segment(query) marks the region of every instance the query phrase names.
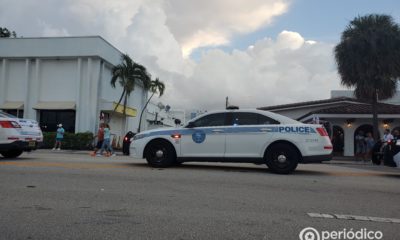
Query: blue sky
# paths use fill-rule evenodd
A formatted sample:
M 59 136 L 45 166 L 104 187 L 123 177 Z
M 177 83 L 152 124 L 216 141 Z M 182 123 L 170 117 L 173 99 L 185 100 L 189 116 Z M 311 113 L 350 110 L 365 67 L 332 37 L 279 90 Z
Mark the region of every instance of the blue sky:
M 335 44 L 340 40 L 340 36 L 342 32 L 352 19 L 354 19 L 356 16 L 374 13 L 391 15 L 397 23 L 400 23 L 400 0 L 293 0 L 287 13 L 280 16 L 276 17 L 271 25 L 266 26 L 259 30 L 250 34 L 240 35 L 236 35 L 228 46 L 222 46 L 216 47 L 228 52 L 234 49 L 245 49 L 257 41 L 266 37 L 275 38 L 278 34 L 284 30 L 299 32 L 306 40 L 314 40 L 319 42 L 323 42 Z M 202 51 L 206 50 L 211 48 L 200 48 L 192 53 L 191 58 L 198 59 Z

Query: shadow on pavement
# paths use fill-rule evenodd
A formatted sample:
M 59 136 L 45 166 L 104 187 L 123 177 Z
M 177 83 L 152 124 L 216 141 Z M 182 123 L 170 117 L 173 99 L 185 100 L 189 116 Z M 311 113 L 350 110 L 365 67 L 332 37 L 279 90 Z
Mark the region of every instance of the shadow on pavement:
M 23 157 L 25 156 L 14 158 L 7 158 L 0 156 L 0 162 L 4 162 L 8 161 L 6 162 L 13 161 L 32 161 L 37 160 L 37 158 L 29 157 Z
M 255 164 L 255 167 L 237 166 L 231 166 L 215 165 L 193 164 L 194 163 L 186 164 L 184 163 L 178 166 L 171 167 L 167 168 L 154 168 L 150 167 L 147 163 L 127 163 L 122 165 L 138 168 L 145 168 L 155 170 L 181 169 L 201 170 L 210 171 L 236 172 L 246 172 L 263 173 L 267 173 L 279 176 L 279 175 L 272 172 L 266 167 L 262 165 L 258 167 Z M 302 170 L 295 170 L 291 175 L 308 175 L 312 176 L 325 175 L 329 175 L 329 173 L 316 171 Z

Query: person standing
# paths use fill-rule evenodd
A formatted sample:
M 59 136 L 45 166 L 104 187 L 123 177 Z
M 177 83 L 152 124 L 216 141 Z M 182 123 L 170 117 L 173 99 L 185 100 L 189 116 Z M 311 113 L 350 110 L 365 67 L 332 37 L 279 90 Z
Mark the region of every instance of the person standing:
M 398 130 L 397 129 L 393 131 L 393 138 L 394 144 L 393 148 L 394 153 L 393 160 L 397 168 L 400 168 L 400 159 L 399 148 L 400 148 L 398 144 L 397 145 L 397 141 L 400 141 L 400 134 Z
M 108 124 L 105 124 L 104 131 L 104 138 L 100 153 L 101 154 L 97 154 L 97 156 L 102 156 L 105 149 L 105 151 L 109 154 L 107 155 L 116 156 L 113 149 L 111 145 L 111 133 L 110 128 Z
M 365 160 L 365 156 L 366 150 L 365 140 L 364 133 L 361 131 L 359 131 L 355 137 L 356 152 L 355 157 L 356 155 L 356 161 L 359 161 L 360 159 L 361 158 Z
M 395 138 L 393 136 L 390 132 L 390 129 L 385 129 L 383 137 L 383 141 L 385 145 L 386 144 Z
M 399 130 L 397 130 L 397 129 L 393 131 L 393 140 L 397 140 L 396 141 L 400 139 L 400 135 Z
M 385 129 L 383 137 L 383 143 L 381 148 L 381 152 L 383 152 L 383 163 L 384 165 L 388 165 L 392 164 L 393 160 L 392 150 L 391 143 L 394 138 L 390 131 L 390 129 Z
M 366 148 L 366 152 L 364 160 L 369 161 L 371 158 L 373 153 L 373 149 L 375 144 L 375 141 L 373 137 L 371 132 L 368 132 L 366 137 L 365 140 Z
M 61 146 L 63 139 L 65 131 L 64 128 L 63 129 L 61 122 L 59 125 L 58 123 L 58 128 L 56 132 L 56 139 L 54 147 L 52 150 L 61 150 Z
M 104 141 L 104 123 L 100 123 L 98 131 L 96 136 L 93 136 L 96 138 L 97 136 L 97 143 L 94 150 L 91 154 L 91 156 L 95 156 L 97 153 L 97 151 L 101 149 Z

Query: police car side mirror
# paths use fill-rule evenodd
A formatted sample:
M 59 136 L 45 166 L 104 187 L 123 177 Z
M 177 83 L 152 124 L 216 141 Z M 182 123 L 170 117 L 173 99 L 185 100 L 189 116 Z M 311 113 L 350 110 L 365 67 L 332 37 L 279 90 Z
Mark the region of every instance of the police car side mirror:
M 194 128 L 195 126 L 194 122 L 189 122 L 186 127 L 187 128 Z

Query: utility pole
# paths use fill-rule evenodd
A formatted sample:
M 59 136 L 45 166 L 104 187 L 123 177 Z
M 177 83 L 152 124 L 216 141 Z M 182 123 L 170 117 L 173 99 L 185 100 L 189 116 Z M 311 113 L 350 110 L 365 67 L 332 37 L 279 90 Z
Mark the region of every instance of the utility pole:
M 226 98 L 226 110 L 228 106 L 228 95 Z

